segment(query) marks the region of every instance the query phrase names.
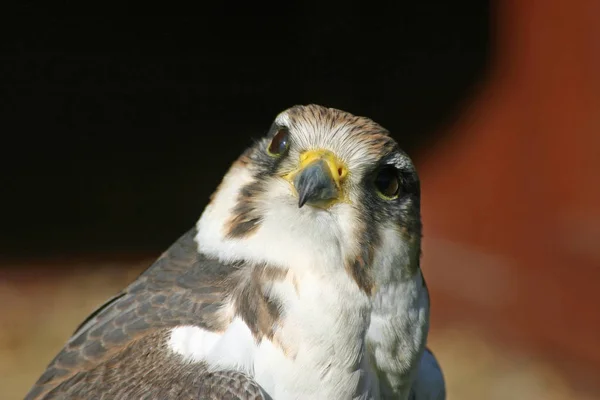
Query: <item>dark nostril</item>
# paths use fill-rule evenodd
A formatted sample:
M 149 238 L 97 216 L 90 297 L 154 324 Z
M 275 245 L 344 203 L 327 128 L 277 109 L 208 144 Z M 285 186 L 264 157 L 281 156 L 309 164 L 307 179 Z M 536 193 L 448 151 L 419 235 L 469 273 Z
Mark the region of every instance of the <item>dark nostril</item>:
M 342 176 L 343 172 L 342 168 L 341 167 L 337 169 L 338 175 L 341 176 Z

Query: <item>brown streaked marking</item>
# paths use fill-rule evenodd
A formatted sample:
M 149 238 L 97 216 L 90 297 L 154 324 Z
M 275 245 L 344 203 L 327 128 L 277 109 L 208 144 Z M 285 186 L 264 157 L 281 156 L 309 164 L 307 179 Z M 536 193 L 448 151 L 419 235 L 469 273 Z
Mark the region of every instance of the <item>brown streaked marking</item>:
M 233 207 L 232 212 L 233 215 L 224 227 L 227 238 L 243 238 L 247 237 L 256 231 L 262 221 L 262 217 L 258 212 L 256 208 L 256 198 L 264 191 L 262 181 L 258 180 L 242 187 L 239 193 L 236 205 Z
M 374 284 L 369 267 L 363 256 L 359 254 L 355 259 L 350 261 L 346 263 L 346 269 L 349 274 L 353 279 L 362 291 L 370 297 L 374 288 Z
M 263 334 L 263 338 L 265 337 L 271 341 L 277 347 L 279 347 L 286 356 L 292 359 L 296 359 L 297 352 L 283 342 L 281 335 L 281 327 L 284 323 L 280 314 L 280 304 L 272 298 L 268 298 L 263 295 L 263 298 L 267 303 L 268 308 L 271 313 L 263 316 L 277 317 L 271 321 L 265 319 L 262 324 L 264 329 L 268 329 L 267 334 Z M 298 291 L 298 285 L 296 277 L 291 270 L 269 266 L 255 269 L 253 275 L 256 280 L 260 285 L 261 293 L 263 293 L 265 287 L 271 285 L 275 282 L 282 282 L 287 280 L 291 280 L 297 295 Z
M 372 272 L 371 268 L 374 256 L 375 250 L 379 243 L 379 238 L 376 232 L 369 231 L 365 222 L 358 227 L 356 232 L 359 239 L 359 247 L 362 249 L 360 253 L 353 258 L 349 258 L 345 263 L 346 271 L 362 291 L 369 296 L 374 292 L 375 284 L 372 276 Z
M 278 281 L 283 281 L 287 275 L 288 270 L 267 266 L 256 266 L 252 271 L 248 280 L 241 286 L 239 290 L 233 293 L 233 303 L 237 314 L 242 317 L 252 333 L 256 342 L 256 344 L 266 338 L 272 341 L 275 331 L 279 329 L 281 304 L 276 299 L 265 294 L 265 286 Z
M 414 276 L 415 272 L 416 274 L 420 268 L 420 259 L 422 254 L 422 250 L 421 246 L 417 244 L 417 241 L 420 240 L 421 235 L 420 231 L 416 232 L 409 227 L 403 225 L 395 227 L 395 229 L 399 234 L 404 242 L 408 243 L 410 248 L 413 248 L 418 245 L 418 251 L 417 258 L 416 262 L 412 262 L 408 263 L 409 271 L 410 276 Z

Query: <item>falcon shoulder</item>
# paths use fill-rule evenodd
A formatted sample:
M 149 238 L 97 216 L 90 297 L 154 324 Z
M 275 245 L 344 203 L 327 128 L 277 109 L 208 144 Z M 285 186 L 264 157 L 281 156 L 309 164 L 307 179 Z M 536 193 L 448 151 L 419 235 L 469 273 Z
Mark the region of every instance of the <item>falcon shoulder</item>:
M 150 398 L 173 399 L 266 399 L 261 389 L 250 377 L 239 371 L 210 371 L 205 363 L 189 363 L 165 347 L 172 327 L 190 325 L 210 331 L 222 331 L 224 320 L 218 314 L 226 302 L 231 278 L 240 267 L 235 265 L 226 265 L 198 254 L 194 238 L 196 230 L 190 229 L 129 286 L 91 314 L 78 328 L 62 350 L 52 361 L 25 398 L 26 400 L 74 398 L 89 399 Z

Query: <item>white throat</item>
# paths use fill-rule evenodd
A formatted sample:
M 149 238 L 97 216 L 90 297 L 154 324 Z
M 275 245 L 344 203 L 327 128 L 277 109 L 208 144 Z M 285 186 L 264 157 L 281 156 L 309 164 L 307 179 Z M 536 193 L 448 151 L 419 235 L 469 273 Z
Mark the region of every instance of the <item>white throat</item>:
M 224 262 L 242 261 L 287 269 L 294 278 L 272 285 L 267 295 L 276 296 L 284 306 L 282 325 L 277 339 L 296 356 L 291 358 L 270 343 L 262 342 L 254 366 L 254 377 L 274 398 L 348 398 L 367 394 L 379 398 L 379 385 L 374 368 L 385 375 L 395 394 L 407 395 L 413 376 L 411 368 L 422 353 L 428 329 L 429 305 L 420 270 L 407 267 L 412 263 L 418 263 L 418 243 L 411 244 L 400 238 L 401 233 L 392 226 L 380 227 L 381 241 L 372 266 L 376 288 L 372 299 L 362 291 L 345 270 L 346 256 L 358 254 L 360 243 L 356 242 L 352 224 L 355 220 L 351 209 L 339 209 L 334 213 L 305 209 L 299 211 L 290 187 L 285 181 L 271 181 L 268 188 L 269 196 L 261 207 L 263 219 L 256 230 L 242 239 L 226 237 L 225 226 L 238 200 L 239 190 L 254 179 L 246 167 L 234 164 L 197 223 L 197 244 L 200 252 Z M 320 388 L 321 392 L 313 392 L 310 388 Z
M 267 295 L 276 297 L 284 307 L 282 324 L 275 338 L 285 351 L 265 341 L 260 345 L 254 366 L 254 378 L 275 398 L 339 398 L 340 390 L 346 395 L 341 398 L 351 398 L 366 388 L 358 389 L 365 349 L 364 342 L 370 319 L 371 302 L 346 272 L 344 265 L 346 255 L 354 249 L 347 246 L 352 241 L 345 238 L 347 228 L 339 222 L 347 220 L 323 211 L 307 208 L 300 210 L 287 182 L 271 181 L 269 188 L 269 204 L 264 204 L 264 217 L 258 229 L 242 239 L 226 237 L 225 225 L 237 201 L 239 189 L 253 180 L 248 170 L 234 165 L 198 221 L 196 239 L 199 251 L 223 262 L 243 261 L 258 265 L 266 264 L 288 270 L 290 278 L 272 285 Z M 277 372 L 273 371 L 273 365 L 278 365 Z

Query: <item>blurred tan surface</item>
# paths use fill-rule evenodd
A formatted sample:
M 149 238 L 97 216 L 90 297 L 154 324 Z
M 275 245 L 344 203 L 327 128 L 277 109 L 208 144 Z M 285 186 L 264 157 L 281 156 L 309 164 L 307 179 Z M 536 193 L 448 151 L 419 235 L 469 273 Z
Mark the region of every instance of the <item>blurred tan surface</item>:
M 29 270 L 26 275 L 14 276 L 3 276 L 0 292 L 0 302 L 3 306 L 0 316 L 0 399 L 7 400 L 21 399 L 49 362 L 54 357 L 77 326 L 90 312 L 133 280 L 149 264 L 149 260 L 125 264 L 94 264 L 51 275 L 48 266 L 39 269 L 39 276 Z M 466 325 L 431 331 L 430 343 L 441 363 L 447 380 L 448 390 L 448 399 L 477 400 L 481 399 L 548 400 L 586 400 L 593 399 L 577 392 L 555 367 L 544 361 L 531 355 L 491 343 Z
M 61 269 L 61 264 L 25 265 L 15 267 L 7 266 L 0 280 L 0 303 L 2 307 L 0 313 L 0 400 L 21 399 L 85 317 L 106 300 L 136 278 L 139 272 L 149 265 L 148 261 L 124 264 L 120 263 L 98 264 L 83 262 L 79 265 L 68 265 L 68 270 Z M 18 273 L 19 268 L 24 272 Z

